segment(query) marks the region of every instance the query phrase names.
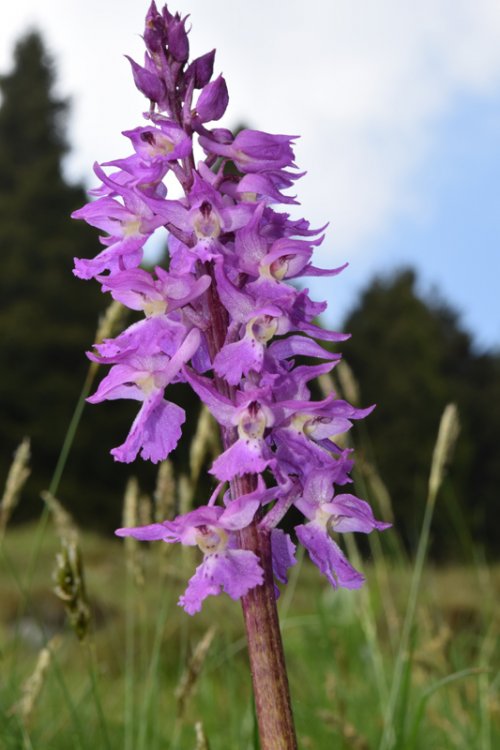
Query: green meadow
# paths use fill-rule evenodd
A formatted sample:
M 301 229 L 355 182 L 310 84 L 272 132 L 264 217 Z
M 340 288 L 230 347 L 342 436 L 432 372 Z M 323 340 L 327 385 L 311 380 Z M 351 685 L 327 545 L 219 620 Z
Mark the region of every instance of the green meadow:
M 249 750 L 258 746 L 240 605 L 223 596 L 207 600 L 200 615 L 190 618 L 175 603 L 198 561 L 194 553 L 165 545 L 124 544 L 118 540 L 77 530 L 58 503 L 50 503 L 37 524 L 7 527 L 0 545 L 0 748 L 7 750 L 175 750 L 199 748 Z M 436 496 L 428 498 L 420 546 L 414 560 L 405 557 L 395 529 L 370 538 L 371 546 L 359 560 L 355 538 L 347 538 L 348 555 L 366 572 L 367 584 L 360 591 L 332 590 L 306 558 L 301 557 L 278 601 L 300 748 L 372 750 L 494 750 L 500 746 L 500 604 L 500 567 L 490 567 L 469 547 L 467 564 L 435 567 L 425 561 Z M 146 520 L 151 505 L 132 483 L 127 506 Z

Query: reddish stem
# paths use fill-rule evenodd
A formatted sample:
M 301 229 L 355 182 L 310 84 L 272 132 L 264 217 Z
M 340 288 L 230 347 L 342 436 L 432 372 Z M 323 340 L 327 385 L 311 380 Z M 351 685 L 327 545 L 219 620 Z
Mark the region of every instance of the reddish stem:
M 255 520 L 250 526 L 239 532 L 241 547 L 252 551 L 258 556 L 264 572 L 264 580 L 263 584 L 250 590 L 242 599 L 242 605 L 245 622 L 252 680 L 259 731 L 261 750 L 296 750 L 297 746 L 284 653 L 277 610 L 272 566 L 271 543 L 271 531 L 261 528 Z M 231 489 L 241 494 L 252 490 L 244 487 Z M 240 484 L 244 485 L 247 478 L 243 477 Z M 253 484 L 250 478 L 249 485 Z
M 257 518 L 251 525 L 239 533 L 241 548 L 255 553 L 265 574 L 263 584 L 252 589 L 242 598 L 242 602 L 259 733 L 261 750 L 296 750 L 297 746 L 283 646 L 277 612 L 271 550 L 271 535 L 270 530 L 260 527 Z M 218 297 L 212 269 L 207 267 L 212 276 L 212 284 L 207 293 L 212 324 L 207 332 L 211 361 L 224 344 L 227 328 L 227 314 Z M 235 499 L 254 490 L 257 484 L 256 475 L 246 475 L 234 479 L 231 483 L 231 496 Z M 234 389 L 214 374 L 214 382 L 222 394 L 234 401 Z M 223 446 L 226 450 L 237 438 L 235 429 L 222 429 Z

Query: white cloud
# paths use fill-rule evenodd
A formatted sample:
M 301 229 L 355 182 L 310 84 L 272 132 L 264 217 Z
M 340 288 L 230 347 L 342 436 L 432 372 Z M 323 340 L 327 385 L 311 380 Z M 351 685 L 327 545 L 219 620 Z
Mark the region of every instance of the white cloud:
M 338 260 L 355 256 L 401 212 L 417 211 L 424 198 L 414 192 L 412 178 L 434 145 L 433 125 L 452 107 L 457 96 L 465 92 L 487 93 L 500 82 L 500 5 L 494 0 L 420 0 L 419 4 L 405 0 L 311 0 L 306 4 L 297 0 L 247 3 L 242 0 L 187 0 L 181 11 L 192 14 L 192 45 L 196 54 L 217 46 L 217 70 L 223 70 L 232 96 L 228 124 L 243 121 L 269 131 L 301 133 L 297 149 L 299 165 L 308 169 L 308 175 L 298 187 L 305 215 L 317 224 L 332 220 L 332 239 Z M 134 89 L 123 53 L 140 58 L 142 51 L 140 36 L 144 11 L 136 0 L 44 0 L 24 0 L 23 5 L 4 4 L 0 14 L 1 67 L 8 66 L 6 51 L 28 22 L 34 22 L 44 30 L 58 62 L 62 90 L 74 97 L 71 139 L 75 150 L 69 166 L 73 175 L 88 175 L 90 163 L 126 154 L 127 144 L 117 133 L 138 123 L 144 100 Z

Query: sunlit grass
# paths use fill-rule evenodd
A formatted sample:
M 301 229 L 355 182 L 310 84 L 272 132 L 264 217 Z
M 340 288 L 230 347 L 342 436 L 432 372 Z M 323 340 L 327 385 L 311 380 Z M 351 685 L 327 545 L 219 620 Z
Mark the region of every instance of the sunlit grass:
M 81 543 L 89 595 L 95 616 L 91 642 L 95 655 L 97 685 L 111 748 L 195 748 L 195 723 L 201 719 L 212 749 L 253 747 L 253 716 L 250 680 L 246 659 L 242 620 L 238 606 L 222 597 L 207 601 L 201 615 L 191 619 L 175 605 L 194 560 L 170 550 L 166 559 L 157 546 L 141 552 L 144 586 L 131 582 L 120 541 L 82 533 Z M 301 748 L 379 748 L 384 717 L 373 651 L 375 647 L 385 680 L 389 685 L 396 659 L 384 602 L 388 593 L 395 604 L 399 630 L 403 624 L 413 569 L 405 565 L 391 565 L 386 590 L 379 587 L 376 568 L 370 562 L 364 565 L 368 580 L 365 592 L 332 591 L 318 577 L 316 569 L 304 560 L 292 601 L 287 602 L 282 625 Z M 423 572 L 420 601 L 415 616 L 402 688 L 408 694 L 404 717 L 396 713 L 393 719 L 400 748 L 498 748 L 500 735 L 498 708 L 500 609 L 498 602 L 500 571 L 455 566 L 437 569 L 427 565 Z M 2 714 L 1 736 L 6 748 L 106 748 L 106 744 L 94 694 L 89 651 L 64 624 L 64 608 L 51 591 L 51 572 L 60 542 L 51 528 L 45 533 L 25 608 L 13 570 L 22 571 L 33 542 L 34 526 L 9 529 L 3 544 L 0 597 L 3 604 L 0 624 L 1 654 L 0 695 Z M 23 684 L 35 668 L 41 646 L 56 633 L 62 634 L 26 727 L 9 709 L 19 700 Z M 181 720 L 176 689 L 195 646 L 214 623 L 217 631 L 186 701 Z M 375 624 L 375 642 L 367 638 L 361 609 L 369 605 Z M 25 611 L 20 622 L 17 612 Z
M 54 496 L 78 424 L 81 404 L 73 417 L 40 522 L 20 527 L 7 526 L 8 514 L 3 514 L 0 560 L 0 750 L 222 750 L 254 750 L 259 747 L 240 607 L 226 597 L 208 598 L 201 614 L 191 619 L 175 604 L 199 560 L 193 550 L 100 536 L 75 527 Z M 456 433 L 455 414 L 449 408 L 443 419 L 432 464 L 422 530 L 415 560 L 408 559 L 396 529 L 369 536 L 369 559 L 362 559 L 353 536 L 345 535 L 349 558 L 366 573 L 367 583 L 360 591 L 332 590 L 302 552 L 278 603 L 299 743 L 301 749 L 400 750 L 496 750 L 500 745 L 500 566 L 488 567 L 471 544 L 466 528 L 456 531 L 469 564 L 435 568 L 426 561 L 434 507 Z M 132 480 L 127 487 L 125 505 L 125 526 L 171 515 L 176 502 L 188 511 L 195 481 L 206 456 L 215 452 L 213 427 L 203 415 L 191 450 L 191 477 L 182 477 L 175 488 L 171 464 L 162 465 L 152 503 Z M 362 439 L 354 481 L 360 495 L 374 503 L 380 517 L 391 518 L 391 500 L 374 466 L 367 461 Z M 85 585 L 79 580 L 78 566 L 61 578 L 62 548 L 75 560 L 82 555 Z M 22 482 L 7 496 L 22 502 Z M 67 623 L 80 612 L 84 615 L 72 630 Z M 56 597 L 53 576 L 56 558 L 59 562 Z M 86 604 L 92 615 L 87 629 Z M 25 476 L 24 462 L 18 475 Z

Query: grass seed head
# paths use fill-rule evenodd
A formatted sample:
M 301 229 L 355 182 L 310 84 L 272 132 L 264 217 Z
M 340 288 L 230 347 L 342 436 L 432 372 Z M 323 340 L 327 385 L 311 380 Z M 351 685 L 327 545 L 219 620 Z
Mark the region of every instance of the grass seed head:
M 203 464 L 208 455 L 217 455 L 219 451 L 218 448 L 218 430 L 216 422 L 205 405 L 203 405 L 200 411 L 197 428 L 191 443 L 189 460 L 190 464 L 190 478 L 193 485 L 196 485 L 200 475 Z
M 86 592 L 82 561 L 79 547 L 75 539 L 63 539 L 61 551 L 56 556 L 56 565 L 53 576 L 55 585 L 54 592 L 59 599 L 63 602 L 70 625 L 80 641 L 84 640 L 88 632 L 91 618 L 91 614 Z
M 195 750 L 209 750 L 209 744 L 208 739 L 205 733 L 202 722 L 200 721 L 195 723 L 196 745 Z
M 60 636 L 55 636 L 39 653 L 36 665 L 32 674 L 27 678 L 22 687 L 22 693 L 19 701 L 12 706 L 9 713 L 18 715 L 24 725 L 28 726 L 30 722 L 36 703 L 42 689 L 52 658 L 53 653 L 60 643 Z
M 141 500 L 144 500 L 144 495 L 141 499 L 139 484 L 133 476 L 127 483 L 125 491 L 122 518 L 122 525 L 128 528 L 137 526 L 143 523 L 141 515 Z M 124 538 L 125 552 L 128 567 L 137 586 L 142 587 L 145 583 L 141 552 L 137 540 L 131 536 Z M 148 498 L 148 503 L 149 507 L 147 511 L 148 523 L 150 523 L 151 511 Z M 142 503 L 142 513 L 146 516 L 145 503 Z
M 100 343 L 105 339 L 112 337 L 117 331 L 121 329 L 124 319 L 129 311 L 119 302 L 114 299 L 106 309 L 99 319 L 98 325 L 95 338 L 96 343 Z
M 437 440 L 434 449 L 429 480 L 429 501 L 434 502 L 438 491 L 441 485 L 452 457 L 456 441 L 460 430 L 460 426 L 457 408 L 455 404 L 448 404 L 445 408 L 440 422 Z
M 157 475 L 157 481 L 154 496 L 154 514 L 156 523 L 172 519 L 175 514 L 175 481 L 172 462 L 168 459 L 160 463 Z
M 41 492 L 41 497 L 47 505 L 51 513 L 56 529 L 57 534 L 61 540 L 73 540 L 76 544 L 78 541 L 78 528 L 72 516 L 64 507 L 58 499 L 48 491 Z
M 4 491 L 0 505 L 0 537 L 2 536 L 9 520 L 18 502 L 21 490 L 30 474 L 30 470 L 28 466 L 30 455 L 30 440 L 25 437 L 16 450 L 14 456 L 7 478 Z

